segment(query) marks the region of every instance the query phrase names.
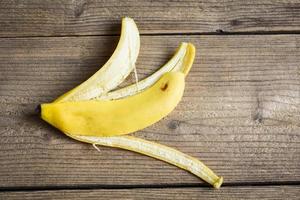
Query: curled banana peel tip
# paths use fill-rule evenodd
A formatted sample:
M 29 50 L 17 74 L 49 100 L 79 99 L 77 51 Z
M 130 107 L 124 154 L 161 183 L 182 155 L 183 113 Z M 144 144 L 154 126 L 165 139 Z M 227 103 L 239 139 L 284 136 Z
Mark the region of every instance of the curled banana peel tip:
M 117 90 L 113 90 L 135 69 L 135 63 L 139 52 L 140 40 L 137 26 L 131 18 L 125 17 L 122 21 L 122 28 L 119 42 L 113 54 L 106 64 L 90 78 L 78 86 L 61 96 L 53 102 L 41 104 L 37 109 L 40 113 L 43 120 L 60 130 L 68 136 L 79 141 L 94 144 L 125 149 L 153 157 L 174 165 L 188 171 L 204 180 L 210 184 L 215 188 L 219 188 L 223 182 L 223 178 L 218 176 L 209 168 L 197 159 L 181 152 L 173 148 L 132 136 L 128 134 L 141 130 L 157 122 L 172 112 L 180 101 L 184 93 L 185 79 L 191 68 L 195 57 L 195 47 L 190 43 L 181 43 L 174 55 L 169 61 L 154 73 L 146 78 L 126 87 Z

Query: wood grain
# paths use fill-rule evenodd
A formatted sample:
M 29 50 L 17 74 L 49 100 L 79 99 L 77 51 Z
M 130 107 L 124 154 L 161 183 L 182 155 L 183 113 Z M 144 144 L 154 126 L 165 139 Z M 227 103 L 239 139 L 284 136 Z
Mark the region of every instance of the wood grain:
M 171 146 L 200 159 L 225 179 L 225 183 L 300 181 L 300 73 L 299 69 L 300 57 L 300 35 L 237 35 L 228 36 L 142 36 L 141 51 L 137 65 L 140 79 L 145 76 L 167 61 L 181 41 L 189 41 L 195 44 L 197 51 L 195 63 L 187 79 L 186 89 L 183 100 L 172 114 L 160 122 L 134 135 Z M 34 109 L 37 104 L 51 101 L 61 94 L 74 87 L 92 74 L 106 61 L 116 45 L 117 37 L 94 36 L 90 37 L 70 37 L 4 38 L 0 39 L 0 152 L 0 187 L 98 185 L 132 185 L 192 183 L 202 183 L 199 179 L 188 173 L 172 166 L 145 156 L 122 150 L 100 147 L 100 153 L 90 145 L 74 141 L 48 125 L 34 115 Z
M 208 200 L 217 199 L 232 200 L 251 199 L 255 200 L 259 199 L 274 200 L 286 199 L 285 200 L 299 199 L 300 191 L 300 186 L 274 186 L 270 187 L 266 186 L 261 186 L 259 187 L 225 187 L 219 190 L 215 190 L 206 188 L 173 188 L 151 189 L 119 189 L 111 190 L 107 189 L 91 190 L 75 190 L 45 191 L 23 192 L 10 192 L 0 193 L 0 198 L 8 200 L 20 200 L 53 199 L 57 200 L 64 199 L 75 199 L 73 200 L 82 199 L 96 200 L 106 199 L 124 199 L 147 200 L 155 199 L 174 200 L 184 199 L 199 200 Z
M 120 25 L 120 19 L 125 16 L 129 16 L 135 19 L 141 32 L 149 34 L 158 33 L 200 33 L 215 32 L 221 30 L 228 32 L 269 31 L 300 31 L 300 2 L 297 0 L 291 0 L 279 1 L 269 0 L 251 1 L 229 0 L 217 1 L 213 0 L 205 1 L 174 1 L 168 0 L 150 1 L 144 0 L 140 1 L 132 0 L 128 1 L 106 0 L 30 0 L 26 1 L 10 0 L 2 0 L 0 3 L 0 37 L 31 36 L 76 35 L 93 35 L 114 34 L 119 33 Z

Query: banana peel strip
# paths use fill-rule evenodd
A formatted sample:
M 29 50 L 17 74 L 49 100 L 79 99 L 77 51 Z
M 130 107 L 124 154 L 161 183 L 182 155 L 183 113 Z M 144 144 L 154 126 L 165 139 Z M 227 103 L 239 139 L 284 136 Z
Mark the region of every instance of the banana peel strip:
M 94 144 L 111 147 L 119 148 L 128 150 L 149 156 L 166 162 L 188 171 L 204 180 L 215 187 L 215 188 L 219 188 L 223 181 L 223 177 L 218 177 L 216 174 L 200 161 L 193 157 L 183 153 L 175 149 L 153 142 L 132 136 L 118 136 L 106 137 L 84 136 L 78 136 L 70 134 L 66 134 L 76 140 L 88 143 Z
M 223 177 L 218 177 L 216 174 L 200 161 L 197 159 L 172 148 L 153 142 L 142 139 L 132 136 L 118 136 L 106 137 L 84 136 L 73 135 L 72 133 L 64 133 L 74 139 L 83 142 L 105 146 L 119 148 L 129 150 L 155 158 L 166 162 L 188 171 L 204 180 L 216 188 L 220 187 L 223 181 Z M 149 87 L 154 83 L 165 73 L 171 71 L 181 71 L 186 75 L 188 74 L 193 62 L 195 54 L 195 49 L 193 45 L 188 43 L 182 43 L 177 52 L 170 61 L 154 74 L 143 80 L 138 83 L 138 89 L 143 90 Z M 54 102 L 89 100 L 94 98 L 101 99 L 115 99 L 133 95 L 137 93 L 135 84 L 129 86 L 106 94 L 104 90 L 93 91 L 89 94 L 84 94 L 91 87 L 95 88 L 95 86 L 91 86 L 91 83 L 96 83 L 95 79 L 100 75 L 97 73 L 81 85 L 85 85 L 82 90 L 77 87 L 58 98 Z M 122 81 L 127 77 L 121 79 L 115 82 L 118 84 L 113 84 L 113 87 L 106 87 L 106 92 L 117 86 Z M 86 82 L 90 82 L 90 84 L 86 84 Z
M 128 17 L 124 17 L 122 21 L 121 35 L 117 46 L 114 52 L 107 62 L 93 75 L 87 80 L 78 86 L 56 99 L 55 102 L 87 100 L 94 98 L 100 95 L 108 92 L 115 88 L 121 83 L 122 83 L 135 67 L 135 63 L 139 54 L 140 42 L 139 32 L 134 20 Z
M 194 59 L 195 53 L 195 47 L 190 43 L 181 43 L 181 44 L 176 52 L 172 58 L 164 65 L 158 70 L 154 73 L 146 78 L 136 83 L 120 89 L 103 94 L 97 97 L 96 98 L 96 99 L 107 100 L 118 99 L 133 95 L 139 92 L 140 91 L 144 90 L 151 86 L 164 74 L 171 71 L 176 72 L 182 71 L 185 75 L 187 75 L 192 65 Z M 138 87 L 138 92 L 137 90 Z

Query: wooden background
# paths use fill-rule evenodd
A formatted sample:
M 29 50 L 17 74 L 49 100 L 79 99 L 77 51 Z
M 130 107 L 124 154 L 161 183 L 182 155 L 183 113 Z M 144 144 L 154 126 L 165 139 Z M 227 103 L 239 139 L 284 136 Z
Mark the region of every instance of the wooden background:
M 30 0 L 26 1 L 12 0 L 1 0 L 0 5 L 0 199 L 187 199 L 299 199 L 300 193 L 300 0 L 269 0 L 253 1 L 249 0 L 197 1 L 143 1 L 131 0 L 127 1 L 105 0 L 100 1 L 78 0 Z M 136 22 L 141 34 L 141 49 L 137 65 L 139 78 L 149 75 L 168 60 L 182 41 L 191 42 L 197 47 L 196 60 L 188 77 L 183 100 L 173 113 L 158 123 L 134 135 L 171 146 L 200 159 L 225 179 L 221 190 L 214 190 L 193 175 L 160 161 L 128 151 L 102 147 L 100 153 L 90 145 L 74 141 L 48 125 L 34 115 L 34 109 L 40 102 L 49 102 L 86 79 L 108 60 L 118 41 L 122 16 L 131 16 Z

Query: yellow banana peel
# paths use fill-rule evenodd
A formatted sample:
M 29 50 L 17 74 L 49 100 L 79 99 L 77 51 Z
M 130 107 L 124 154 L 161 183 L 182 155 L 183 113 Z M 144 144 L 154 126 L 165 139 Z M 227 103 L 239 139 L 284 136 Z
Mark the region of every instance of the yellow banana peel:
M 97 136 L 112 136 L 128 134 L 145 128 L 153 124 L 169 114 L 174 109 L 181 99 L 184 89 L 184 74 L 180 72 L 167 72 L 153 86 L 135 95 L 129 97 L 116 100 L 95 100 L 71 102 L 54 103 L 44 104 L 41 105 L 41 117 L 50 124 L 64 132 L 71 133 L 74 135 Z
M 103 94 L 95 98 L 98 99 L 105 100 L 118 99 L 133 95 L 151 86 L 164 74 L 168 72 L 180 72 L 184 73 L 185 77 L 187 75 L 193 63 L 195 54 L 195 48 L 193 44 L 189 43 L 181 43 L 180 47 L 177 50 L 173 57 L 164 65 L 158 70 L 154 73 L 146 78 L 136 83 L 120 89 Z
M 96 73 L 86 81 L 72 90 L 66 93 L 57 99 L 52 103 L 41 105 L 41 114 L 43 119 L 62 131 L 70 137 L 76 140 L 88 143 L 125 149 L 153 157 L 177 166 L 190 172 L 217 188 L 221 186 L 223 178 L 218 176 L 200 161 L 177 150 L 157 143 L 131 136 L 123 135 L 131 133 L 144 128 L 158 121 L 168 114 L 176 107 L 182 96 L 184 89 L 185 82 L 184 78 L 188 73 L 193 63 L 195 55 L 195 49 L 193 45 L 189 43 L 182 43 L 172 59 L 163 66 L 156 72 L 150 76 L 139 82 L 118 90 L 111 91 L 123 81 L 135 67 L 135 63 L 139 50 L 139 36 L 137 28 L 133 20 L 129 18 L 124 18 L 122 22 L 122 28 L 120 41 L 114 53 L 107 63 Z

